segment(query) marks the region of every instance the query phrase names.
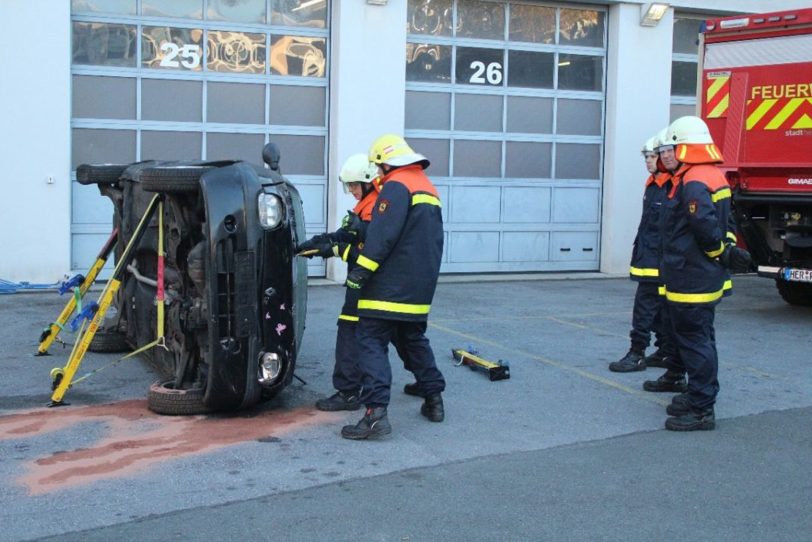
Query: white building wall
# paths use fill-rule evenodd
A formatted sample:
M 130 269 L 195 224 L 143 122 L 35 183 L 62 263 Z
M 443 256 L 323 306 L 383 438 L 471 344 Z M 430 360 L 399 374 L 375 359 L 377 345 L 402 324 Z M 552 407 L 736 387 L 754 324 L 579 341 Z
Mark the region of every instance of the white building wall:
M 327 228 L 330 232 L 335 230 L 348 210 L 354 208 L 355 200 L 344 193 L 338 178 L 338 170 L 348 156 L 361 152 L 366 153 L 374 139 L 386 133 L 404 133 L 405 81 L 405 56 L 407 0 L 391 0 L 385 5 L 369 5 L 360 1 L 332 2 L 332 15 L 331 28 L 332 42 L 330 100 L 330 162 Z M 342 282 L 346 276 L 346 265 L 338 259 L 327 259 L 327 278 Z
M 70 270 L 70 97 L 70 2 L 63 0 L 1 0 L 0 5 L 0 21 L 4 22 L 0 38 L 0 162 L 0 194 L 0 278 L 7 280 L 54 283 Z

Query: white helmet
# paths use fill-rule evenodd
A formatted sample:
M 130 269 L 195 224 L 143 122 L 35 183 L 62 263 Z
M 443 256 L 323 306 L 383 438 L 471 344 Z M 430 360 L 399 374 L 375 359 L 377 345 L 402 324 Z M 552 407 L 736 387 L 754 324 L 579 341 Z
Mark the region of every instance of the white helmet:
M 665 144 L 668 127 L 665 127 L 657 133 L 654 137 L 655 140 L 654 145 L 655 152 L 657 152 L 659 148 Z
M 653 153 L 658 146 L 657 142 L 658 142 L 657 136 L 653 136 L 645 141 L 641 150 L 641 152 L 644 156 L 649 153 Z
M 339 180 L 342 182 L 345 193 L 348 193 L 347 183 L 372 183 L 378 175 L 378 169 L 376 165 L 369 162 L 366 153 L 358 153 L 350 156 L 344 163 L 339 174 Z
M 698 144 L 706 145 L 714 143 L 708 128 L 704 121 L 700 118 L 695 116 L 685 116 L 677 119 L 668 127 L 663 145 Z

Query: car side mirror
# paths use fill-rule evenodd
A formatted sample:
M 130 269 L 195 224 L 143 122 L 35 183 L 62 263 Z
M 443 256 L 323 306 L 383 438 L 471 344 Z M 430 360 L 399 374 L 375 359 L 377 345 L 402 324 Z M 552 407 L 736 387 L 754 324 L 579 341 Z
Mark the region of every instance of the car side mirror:
M 281 158 L 281 154 L 279 149 L 276 144 L 271 142 L 266 145 L 263 149 L 262 154 L 263 161 L 269 166 L 271 170 L 275 171 L 279 171 L 279 163 Z

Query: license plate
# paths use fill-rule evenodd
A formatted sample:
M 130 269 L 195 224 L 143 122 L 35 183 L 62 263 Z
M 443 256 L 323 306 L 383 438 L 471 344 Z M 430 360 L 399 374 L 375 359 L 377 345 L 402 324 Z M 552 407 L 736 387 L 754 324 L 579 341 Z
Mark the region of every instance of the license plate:
M 784 280 L 788 281 L 801 282 L 812 282 L 812 270 L 808 269 L 801 269 L 783 268 L 783 276 Z

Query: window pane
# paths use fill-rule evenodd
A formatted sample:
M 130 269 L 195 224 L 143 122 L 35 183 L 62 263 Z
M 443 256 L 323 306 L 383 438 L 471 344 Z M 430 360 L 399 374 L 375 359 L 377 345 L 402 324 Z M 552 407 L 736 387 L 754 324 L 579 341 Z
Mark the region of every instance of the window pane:
M 702 21 L 697 19 L 691 19 L 675 17 L 674 19 L 672 51 L 675 53 L 690 54 L 698 55 L 698 37 Z
M 669 122 L 672 122 L 678 118 L 684 116 L 694 116 L 698 115 L 697 109 L 695 105 L 672 104 L 670 107 L 670 118 Z
M 216 133 L 209 132 L 206 136 L 207 160 L 244 160 L 256 164 L 262 164 L 261 155 L 264 144 L 264 136 L 260 134 L 250 134 Z
M 682 96 L 695 96 L 697 84 L 697 62 L 686 62 L 672 61 L 671 80 L 671 94 Z
M 547 134 L 552 133 L 553 105 L 553 100 L 549 98 L 523 97 L 508 96 L 507 107 L 507 132 Z
M 505 176 L 511 178 L 551 178 L 552 150 L 552 143 L 523 142 L 506 142 L 506 171 Z
M 103 13 L 115 13 L 120 14 L 135 15 L 136 11 L 136 0 L 72 0 L 71 5 L 71 9 L 72 13 L 84 12 Z
M 325 138 L 321 136 L 311 136 L 279 135 L 271 134 L 270 141 L 278 144 L 281 154 L 280 168 L 286 174 L 295 174 L 323 176 L 325 172 Z
M 560 179 L 599 179 L 600 169 L 600 145 L 572 144 L 556 143 L 556 167 L 555 178 Z
M 453 22 L 452 13 L 452 4 L 451 0 L 408 0 L 407 15 L 407 32 L 409 33 L 430 35 L 435 36 L 450 36 L 452 33 L 452 26 Z
M 202 135 L 198 132 L 150 131 L 141 131 L 141 160 L 199 160 L 201 156 L 201 145 Z
M 457 84 L 465 84 L 495 86 L 502 86 L 503 76 L 504 51 L 500 49 L 457 47 L 456 60 L 455 80 Z
M 146 16 L 173 17 L 177 17 L 198 19 L 202 19 L 202 0 L 142 0 L 142 14 Z
M 141 114 L 143 120 L 155 120 L 197 122 L 202 122 L 202 83 L 195 81 L 178 81 L 159 79 L 142 79 L 141 100 Z
M 73 76 L 71 93 L 72 97 L 72 117 L 80 118 L 135 119 L 136 105 L 136 83 L 135 78 L 83 76 Z
M 325 114 L 326 100 L 326 89 L 322 87 L 311 87 L 280 85 L 271 85 L 270 94 L 270 124 L 283 125 L 316 126 L 326 126 Z
M 203 33 L 201 29 L 196 29 L 161 27 L 149 27 L 145 26 L 142 30 L 142 66 L 148 68 L 171 69 L 190 71 L 201 71 L 202 39 Z
M 271 24 L 275 25 L 292 26 L 305 26 L 311 28 L 326 28 L 327 14 L 327 0 L 271 0 Z
M 207 86 L 207 122 L 226 123 L 264 124 L 265 85 L 252 84 L 209 82 Z
M 571 45 L 595 47 L 602 47 L 604 42 L 604 27 L 605 13 L 596 11 L 590 10 L 561 9 L 560 16 L 559 45 Z
M 224 72 L 251 73 L 261 74 L 265 72 L 266 48 L 264 34 L 260 34 L 211 30 L 208 33 L 207 66 L 210 71 Z
M 266 17 L 266 7 L 265 0 L 208 0 L 207 19 L 212 20 L 252 23 L 265 23 Z
M 567 90 L 601 91 L 603 82 L 602 57 L 594 56 L 559 54 L 558 71 L 558 89 Z
M 458 177 L 501 177 L 501 142 L 495 141 L 473 141 L 455 140 L 454 145 L 454 166 L 453 176 Z
M 315 77 L 324 77 L 326 64 L 325 58 L 326 42 L 325 38 L 302 37 L 292 36 L 272 36 L 271 43 L 270 65 L 272 74 Z
M 457 94 L 455 98 L 455 130 L 472 131 L 502 132 L 503 96 L 484 95 Z
M 601 111 L 602 103 L 598 101 L 586 100 L 577 100 L 559 99 L 557 111 L 557 133 L 569 135 L 601 135 Z
M 430 162 L 430 167 L 426 170 L 428 175 L 432 176 L 443 177 L 449 176 L 449 158 L 450 154 L 449 147 L 449 141 L 444 139 L 427 139 L 409 138 L 408 143 L 415 151 L 427 157 Z
M 554 54 L 528 51 L 508 51 L 508 62 L 508 86 L 513 87 L 542 88 L 553 88 L 554 62 Z
M 405 129 L 429 129 L 448 130 L 450 126 L 450 111 L 451 95 L 447 93 L 431 92 L 421 92 L 407 91 L 405 105 Z
M 407 81 L 426 82 L 436 82 L 451 83 L 451 47 L 427 44 L 406 43 L 406 75 Z
M 136 132 L 132 130 L 77 129 L 72 129 L 72 169 L 83 163 L 94 163 L 98 164 L 111 163 L 124 164 L 134 162 L 136 158 Z
M 136 67 L 136 27 L 132 25 L 74 22 L 72 37 L 72 63 L 79 64 L 131 67 Z
M 505 4 L 474 0 L 468 0 L 464 2 L 458 2 L 457 7 L 458 27 L 456 33 L 457 37 L 463 37 L 483 39 L 494 39 L 503 40 L 505 32 Z
M 510 41 L 527 41 L 533 43 L 553 43 L 555 39 L 555 9 L 541 6 L 530 6 L 523 4 L 510 4 Z

